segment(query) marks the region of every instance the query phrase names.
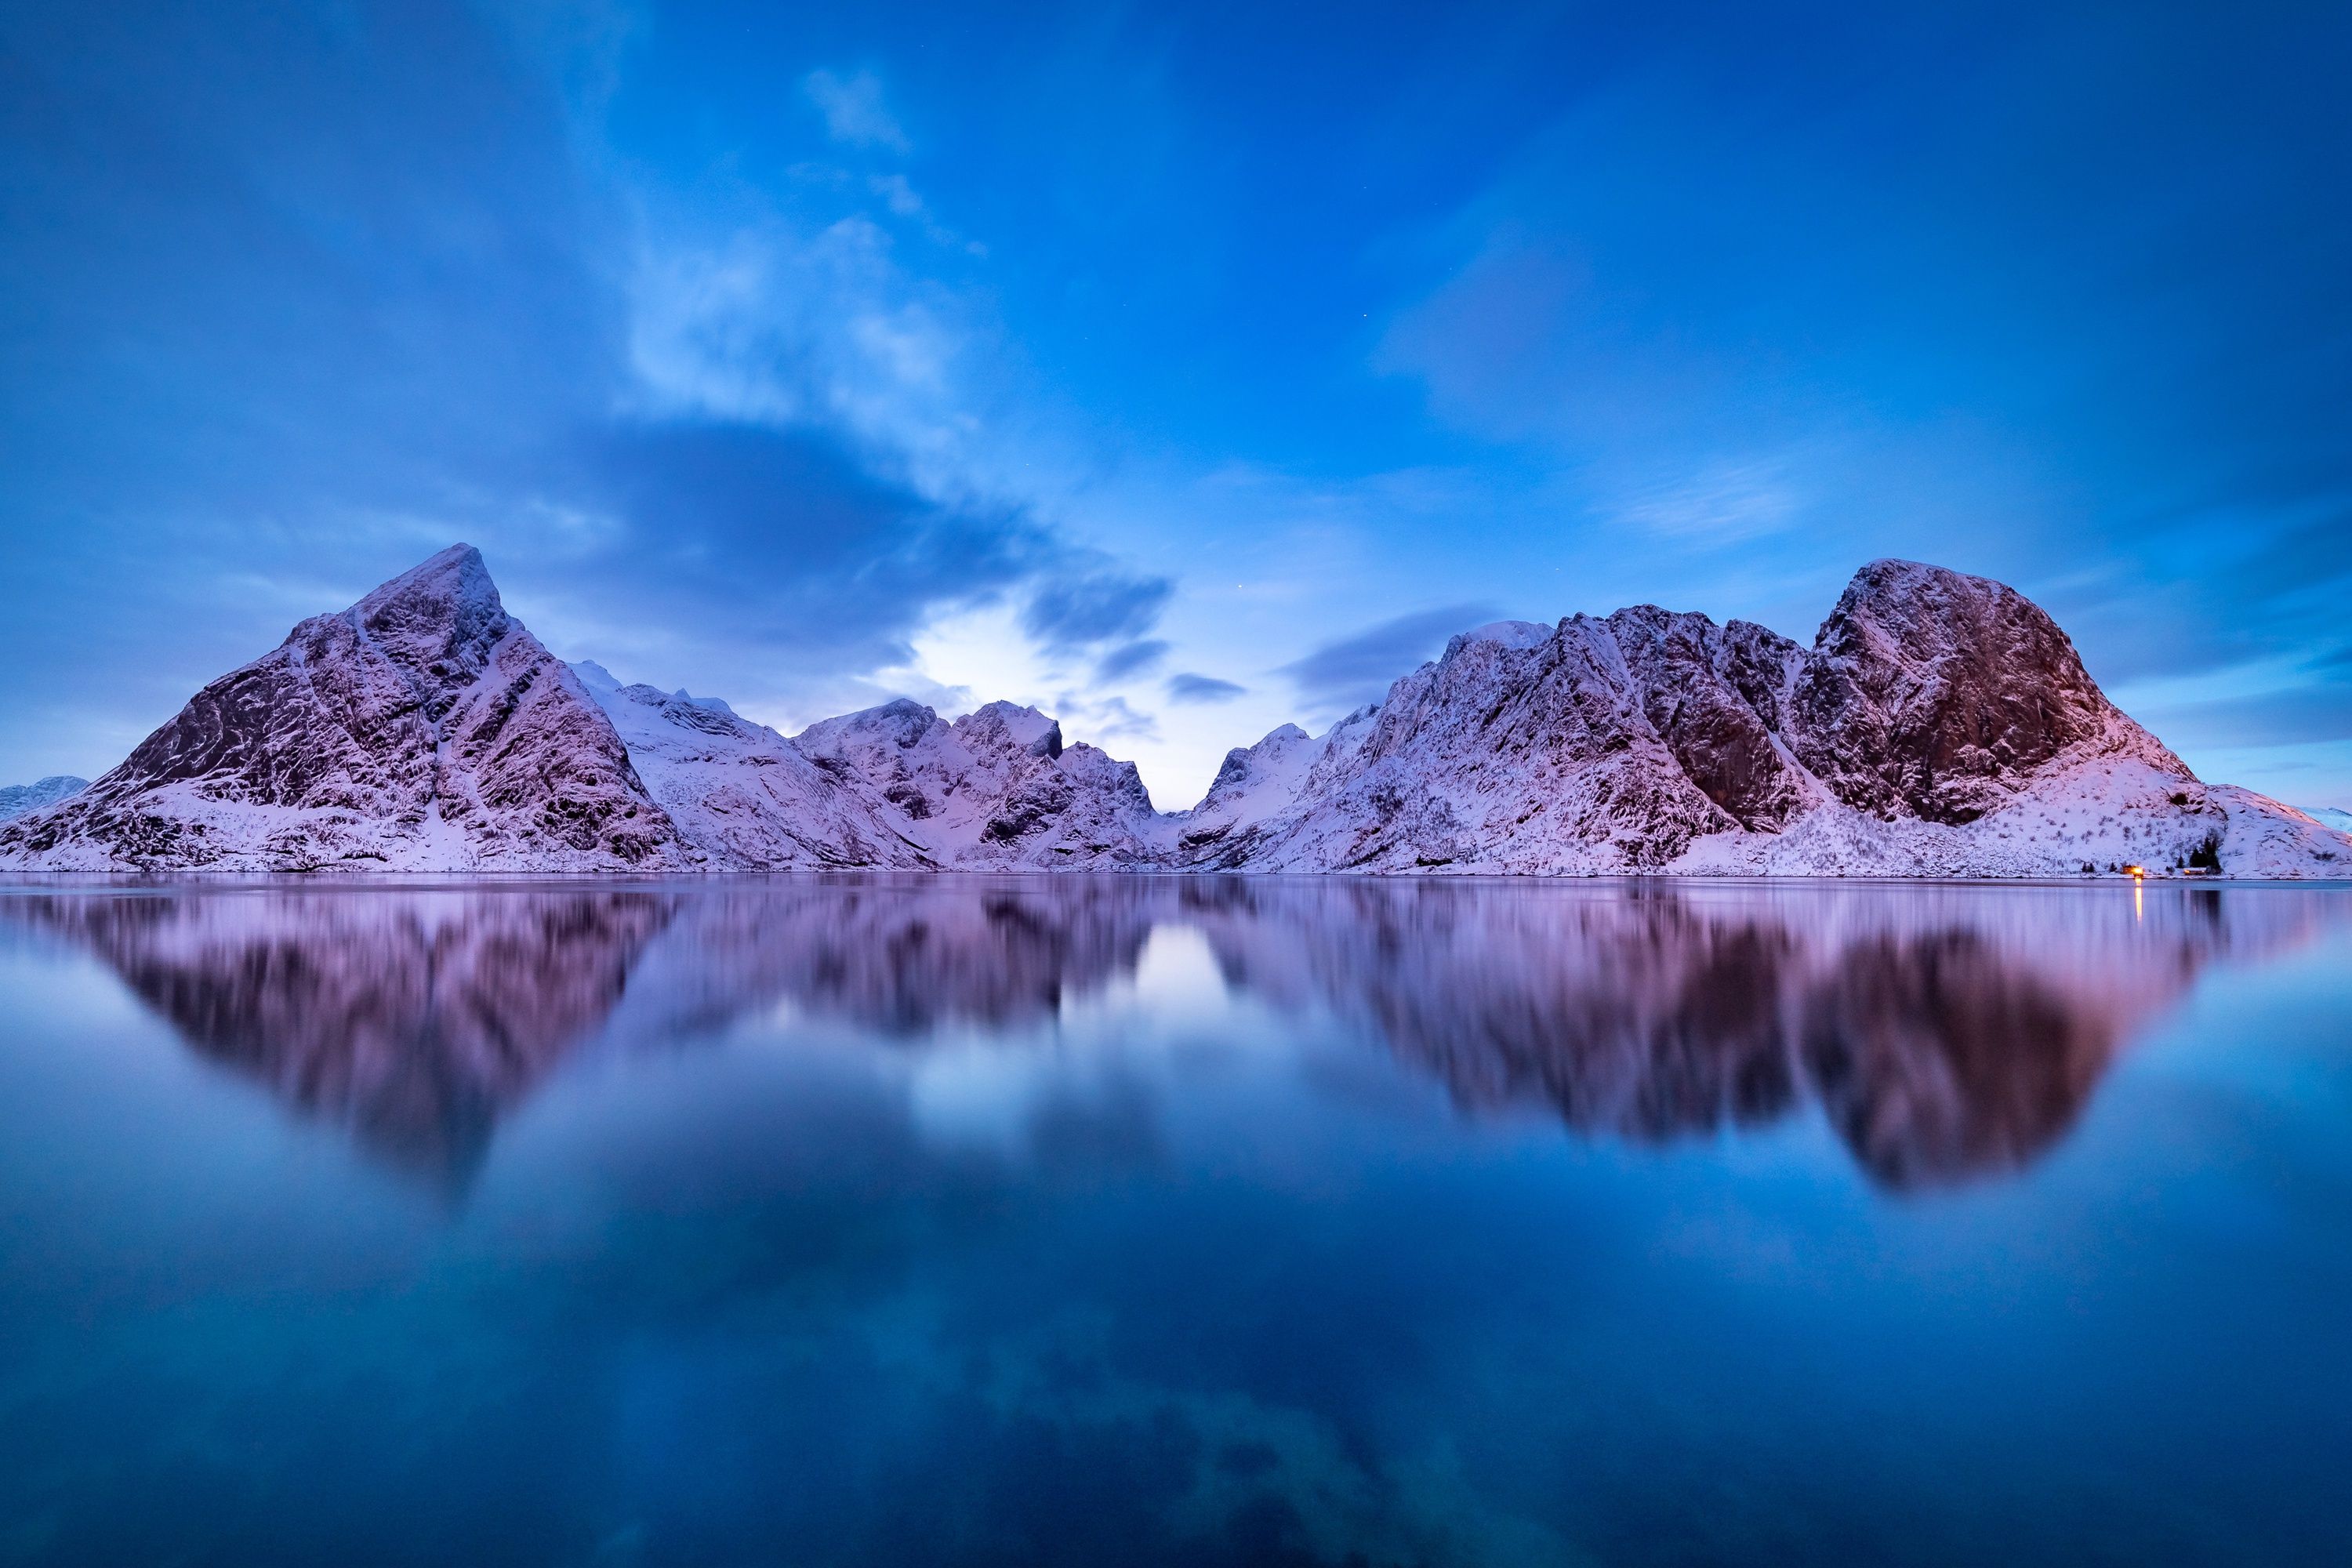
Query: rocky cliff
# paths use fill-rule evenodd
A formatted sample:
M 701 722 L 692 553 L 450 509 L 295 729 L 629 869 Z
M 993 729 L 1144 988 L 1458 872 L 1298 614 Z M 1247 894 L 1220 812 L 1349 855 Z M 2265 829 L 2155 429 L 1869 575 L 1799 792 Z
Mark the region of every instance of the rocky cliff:
M 1155 864 L 1154 836 L 1160 822 L 1135 767 L 1088 745 L 1066 745 L 1058 723 L 1033 708 L 993 702 L 950 723 L 927 706 L 902 700 L 810 726 L 793 742 L 812 762 L 848 785 L 872 793 L 895 817 L 898 835 L 920 847 L 929 864 L 970 869 L 1121 868 Z
M 676 829 L 638 778 L 625 745 L 571 672 L 506 612 L 478 551 L 461 544 L 444 551 L 342 611 L 302 621 L 277 650 L 207 685 L 118 766 L 66 803 L 0 826 L 0 864 L 65 869 L 308 870 L 338 864 L 414 869 L 617 870 L 681 867 Z
M 1642 606 L 1542 626 L 1505 622 L 1455 637 L 1442 658 L 1398 680 L 1383 704 L 1309 742 L 1284 730 L 1229 758 L 1227 772 L 1175 840 L 1178 861 L 1235 869 L 1939 876 L 2061 876 L 2141 868 L 2261 876 L 2330 876 L 2352 868 L 2352 840 L 2252 792 L 2210 788 L 2154 737 L 2107 701 L 2051 617 L 2008 586 L 1931 566 L 1882 560 L 1861 569 L 1808 649 L 1759 626 Z M 1219 788 L 1250 805 L 1221 816 Z
M 572 670 L 611 721 L 646 788 L 677 829 L 686 862 L 698 868 L 780 870 L 857 867 L 922 868 L 934 864 L 921 841 L 908 836 L 895 812 L 870 793 L 843 784 L 776 731 L 737 716 L 724 701 L 636 684 L 623 686 L 594 663 L 581 663 Z

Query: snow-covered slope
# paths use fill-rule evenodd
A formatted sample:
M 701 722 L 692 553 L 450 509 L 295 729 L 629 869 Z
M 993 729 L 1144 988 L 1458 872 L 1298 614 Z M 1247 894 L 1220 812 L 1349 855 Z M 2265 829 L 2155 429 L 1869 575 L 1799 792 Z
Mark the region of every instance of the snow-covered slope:
M 504 611 L 478 552 L 457 545 L 340 613 L 303 622 L 277 651 L 208 686 L 121 765 L 79 794 L 0 823 L 0 865 L 24 868 L 564 870 L 882 868 L 1955 877 L 2148 872 L 2296 878 L 2352 873 L 2352 836 L 2248 790 L 2210 786 L 2105 697 L 2051 617 L 2005 585 L 1910 562 L 1875 561 L 1858 572 L 1809 648 L 1753 624 L 1635 605 L 1608 616 L 1482 626 L 1319 737 L 1287 725 L 1229 756 L 1205 798 L 1189 812 L 1156 814 L 1134 766 L 1064 739 L 1055 719 L 997 701 L 951 721 L 908 700 L 819 722 L 789 740 L 712 699 L 618 682 L 595 663 L 561 664 Z
M 70 775 L 48 775 L 30 784 L 0 787 L 0 822 L 58 803 L 88 787 L 89 781 Z
M 1270 824 L 1284 821 L 1306 796 L 1327 786 L 1356 755 L 1370 732 L 1381 708 L 1374 704 L 1355 710 L 1320 736 L 1309 737 L 1295 725 L 1282 725 L 1251 747 L 1230 751 L 1207 795 L 1196 807 L 1164 818 L 1154 841 L 1163 857 L 1180 865 L 1202 868 L 1248 868 L 1265 851 Z
M 740 718 L 723 700 L 637 684 L 622 686 L 599 665 L 584 661 L 570 667 L 612 721 L 647 790 L 675 823 L 689 863 L 711 869 L 774 869 L 854 867 L 921 867 L 931 863 L 923 847 L 899 830 L 895 812 L 867 791 L 844 784 L 775 731 Z
M 1031 708 L 994 702 L 948 724 L 927 706 L 904 700 L 812 725 L 793 739 L 800 752 L 835 777 L 871 792 L 895 818 L 893 826 L 940 866 L 975 869 L 1113 868 L 1150 863 L 1160 823 L 1135 767 L 1085 744 L 1065 747 L 1058 722 Z
M 458 544 L 383 585 L 348 610 L 303 621 L 277 650 L 211 683 L 119 765 L 71 800 L 0 826 L 0 865 L 54 869 L 184 868 L 283 871 L 346 863 L 413 869 L 614 870 L 682 867 L 671 822 L 646 792 L 617 734 L 568 668 L 506 613 L 478 551 Z
M 1640 606 L 1544 628 L 1507 622 L 1455 637 L 1442 658 L 1400 679 L 1375 712 L 1355 714 L 1319 741 L 1284 731 L 1235 754 L 1173 846 L 1178 861 L 1236 869 L 1789 875 L 2065 876 L 2131 867 L 2264 877 L 2334 876 L 2352 868 L 2352 841 L 2259 795 L 2207 788 L 2170 751 L 2106 700 L 2054 622 L 2011 588 L 1931 566 L 1883 560 L 1859 571 L 1809 650 L 1759 626 Z
M 2352 812 L 2338 807 L 2299 807 L 2305 815 L 2321 826 L 2338 832 L 2352 832 Z

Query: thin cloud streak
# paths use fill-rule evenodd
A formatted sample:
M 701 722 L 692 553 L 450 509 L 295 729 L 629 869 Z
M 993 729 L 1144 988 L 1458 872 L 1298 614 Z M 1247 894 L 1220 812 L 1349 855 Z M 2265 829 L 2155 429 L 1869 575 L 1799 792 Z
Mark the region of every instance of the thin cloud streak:
M 845 76 L 820 68 L 803 79 L 803 90 L 819 110 L 833 140 L 856 147 L 879 147 L 900 154 L 913 150 L 906 132 L 885 106 L 883 84 L 870 70 L 860 70 Z
M 1449 637 L 1495 620 L 1499 615 L 1490 605 L 1461 604 L 1400 616 L 1320 647 L 1304 658 L 1278 669 L 1309 701 L 1322 708 L 1347 708 L 1379 700 L 1394 681 L 1441 650 Z
M 1247 694 L 1247 689 L 1234 682 L 1187 671 L 1174 676 L 1166 682 L 1167 700 L 1177 704 L 1202 704 L 1223 703 Z

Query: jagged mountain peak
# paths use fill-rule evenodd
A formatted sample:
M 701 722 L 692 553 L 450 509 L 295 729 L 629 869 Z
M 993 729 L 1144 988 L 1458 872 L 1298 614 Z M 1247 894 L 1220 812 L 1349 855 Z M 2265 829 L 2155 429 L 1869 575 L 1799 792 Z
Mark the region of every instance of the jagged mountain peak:
M 1555 635 L 1556 627 L 1551 624 L 1513 620 L 1492 622 L 1459 635 L 1449 640 L 1446 656 L 1454 654 L 1456 644 L 1487 641 L 1516 648 L 1529 648 L 1540 646 Z
M 351 608 L 368 621 L 404 619 L 501 624 L 506 616 L 502 602 L 480 551 L 471 543 L 454 543 L 375 587 Z
M 2322 877 L 2352 868 L 2352 837 L 2250 792 L 2209 785 L 2104 697 L 2056 622 L 2008 585 L 1913 561 L 1875 560 L 1856 572 L 1809 647 L 1756 624 L 1643 605 L 1546 623 L 1503 620 L 1475 628 L 1318 737 L 1288 724 L 1231 753 L 1199 806 L 1157 814 L 1134 766 L 1065 737 L 1057 720 L 1030 705 L 992 701 L 950 721 L 910 698 L 814 723 L 789 740 L 712 698 L 619 682 L 599 664 L 561 665 L 505 610 L 479 551 L 456 544 L 338 612 L 304 620 L 276 651 L 210 684 L 121 765 L 79 795 L 0 825 L 0 864 L 50 868 L 304 868 L 352 863 L 431 869 L 781 868 L 869 865 L 1002 869 L 1147 867 L 1286 870 L 2064 876 L 2126 866 Z
M 1016 750 L 1037 757 L 1059 758 L 1065 747 L 1058 721 L 1034 708 L 1001 700 L 990 702 L 954 721 L 955 733 L 969 746 L 992 752 Z
M 89 787 L 89 781 L 74 775 L 55 774 L 43 777 L 30 784 L 0 786 L 0 821 L 27 814 L 61 802 Z
M 1209 795 L 1174 835 L 1178 858 L 1231 868 L 1594 872 L 1650 869 L 1874 874 L 2062 874 L 2134 864 L 2172 868 L 2236 858 L 2256 874 L 2326 874 L 2352 842 L 2311 834 L 2245 792 L 2208 790 L 2179 759 L 2104 698 L 2064 633 L 2040 608 L 2008 585 L 1919 563 L 1885 559 L 1858 570 L 1809 648 L 1759 625 L 1641 605 L 1557 624 L 1502 623 L 1455 636 L 1441 658 L 1401 677 L 1376 711 L 1357 713 L 1313 742 L 1303 768 L 1276 737 L 1231 754 Z
M 288 869 L 341 863 L 435 869 L 593 869 L 674 864 L 675 829 L 636 776 L 626 748 L 580 682 L 506 612 L 478 550 L 456 544 L 387 582 L 346 609 L 303 620 L 276 650 L 210 683 L 120 764 L 74 800 L 0 830 L 0 858 L 69 868 Z

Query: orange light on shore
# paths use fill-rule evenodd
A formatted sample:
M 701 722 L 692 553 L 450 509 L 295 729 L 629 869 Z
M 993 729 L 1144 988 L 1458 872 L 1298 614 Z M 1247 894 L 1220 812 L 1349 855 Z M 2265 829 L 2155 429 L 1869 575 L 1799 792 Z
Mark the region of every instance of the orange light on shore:
M 2137 879 L 2144 878 L 2147 874 L 2145 868 L 2136 865 L 2124 867 L 2124 871 Z

